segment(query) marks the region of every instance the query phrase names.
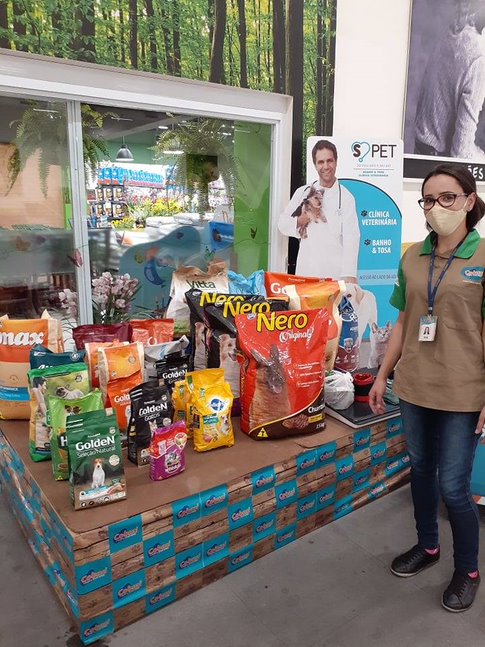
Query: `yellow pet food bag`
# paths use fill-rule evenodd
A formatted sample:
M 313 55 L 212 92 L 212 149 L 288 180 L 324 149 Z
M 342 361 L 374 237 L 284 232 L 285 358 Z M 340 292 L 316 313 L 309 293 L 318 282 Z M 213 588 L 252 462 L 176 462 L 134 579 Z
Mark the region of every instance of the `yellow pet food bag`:
M 185 380 L 185 420 L 187 429 L 188 437 L 193 438 L 193 419 L 192 396 L 195 390 L 205 385 L 205 386 L 220 382 L 225 382 L 224 370 L 220 368 L 213 369 L 205 369 L 186 373 Z
M 223 372 L 221 377 L 220 369 L 209 369 L 189 374 L 187 380 L 190 392 L 190 405 L 192 421 L 194 442 L 194 449 L 200 452 L 207 451 L 221 447 L 234 445 L 234 436 L 231 419 L 231 410 L 234 398 L 230 385 L 224 381 Z

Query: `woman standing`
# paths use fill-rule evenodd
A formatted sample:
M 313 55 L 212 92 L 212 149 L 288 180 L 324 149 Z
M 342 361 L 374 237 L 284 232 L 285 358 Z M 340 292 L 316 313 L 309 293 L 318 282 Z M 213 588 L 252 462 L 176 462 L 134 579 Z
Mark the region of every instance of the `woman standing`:
M 485 203 L 476 195 L 476 183 L 470 172 L 463 167 L 441 164 L 425 177 L 420 201 L 430 233 L 423 243 L 412 245 L 403 256 L 398 273 L 398 280 L 390 301 L 400 312 L 385 356 L 370 394 L 370 406 L 375 414 L 384 412 L 383 397 L 388 376 L 395 367 L 394 390 L 399 397 L 403 424 L 411 466 L 411 487 L 418 540 L 416 546 L 392 560 L 391 571 L 398 577 L 409 577 L 436 563 L 440 556 L 437 516 L 440 493 L 446 505 L 452 530 L 454 547 L 454 574 L 442 598 L 443 607 L 452 612 L 464 611 L 472 605 L 480 582 L 478 569 L 479 527 L 478 511 L 470 492 L 471 471 L 477 442 L 485 428 L 484 290 L 485 278 L 485 242 L 474 228 L 485 212 Z

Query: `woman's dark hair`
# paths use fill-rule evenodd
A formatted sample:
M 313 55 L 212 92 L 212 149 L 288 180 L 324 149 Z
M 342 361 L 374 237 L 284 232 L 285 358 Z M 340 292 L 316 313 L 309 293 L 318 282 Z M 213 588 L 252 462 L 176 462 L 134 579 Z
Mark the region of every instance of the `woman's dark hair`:
M 471 231 L 483 217 L 485 214 L 485 202 L 478 196 L 476 182 L 471 172 L 463 166 L 451 164 L 441 164 L 434 168 L 425 178 L 422 184 L 421 191 L 422 197 L 425 184 L 431 178 L 440 175 L 447 175 L 455 179 L 460 185 L 464 193 L 468 195 L 472 193 L 477 194 L 475 205 L 467 214 L 466 219 L 467 230 Z

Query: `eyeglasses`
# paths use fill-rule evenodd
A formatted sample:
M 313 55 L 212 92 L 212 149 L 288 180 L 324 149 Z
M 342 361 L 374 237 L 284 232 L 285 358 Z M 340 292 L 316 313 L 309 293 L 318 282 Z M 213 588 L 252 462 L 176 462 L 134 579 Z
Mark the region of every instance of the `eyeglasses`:
M 459 194 L 451 193 L 451 192 L 442 194 L 436 198 L 428 197 L 421 198 L 418 203 L 421 208 L 425 210 L 429 210 L 433 208 L 437 201 L 440 206 L 446 208 L 452 207 L 458 197 L 467 197 L 470 195 L 465 193 Z

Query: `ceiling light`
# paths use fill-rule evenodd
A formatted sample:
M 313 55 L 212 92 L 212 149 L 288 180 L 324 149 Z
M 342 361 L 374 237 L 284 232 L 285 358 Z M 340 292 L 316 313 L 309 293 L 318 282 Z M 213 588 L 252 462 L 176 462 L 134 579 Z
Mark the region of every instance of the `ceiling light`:
M 181 150 L 166 150 L 162 152 L 164 153 L 162 154 L 169 155 L 183 155 L 185 151 Z
M 118 151 L 115 160 L 117 162 L 130 162 L 134 161 L 134 158 L 131 152 L 126 145 L 123 136 L 122 141 L 122 145 Z

